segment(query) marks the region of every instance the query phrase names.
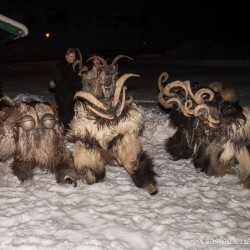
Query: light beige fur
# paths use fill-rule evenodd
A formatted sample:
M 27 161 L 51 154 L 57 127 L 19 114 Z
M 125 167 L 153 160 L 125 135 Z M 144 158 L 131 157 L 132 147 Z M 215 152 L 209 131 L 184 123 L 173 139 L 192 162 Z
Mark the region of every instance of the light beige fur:
M 141 143 L 140 139 L 139 134 L 143 127 L 144 119 L 142 112 L 135 109 L 130 109 L 128 115 L 124 117 L 120 120 L 118 124 L 112 124 L 101 126 L 99 124 L 95 119 L 89 119 L 88 112 L 81 103 L 78 103 L 75 110 L 75 115 L 70 125 L 71 129 L 66 136 L 72 137 L 73 136 L 79 136 L 83 139 L 87 134 L 95 138 L 104 150 L 108 150 L 107 145 L 111 140 L 120 134 L 124 135 L 121 141 L 116 147 L 112 148 L 112 152 L 113 157 L 117 160 L 119 164 L 124 165 L 129 173 L 133 172 L 133 162 L 135 161 L 138 154 L 142 149 Z M 102 159 L 102 157 L 99 152 L 95 152 L 94 150 L 90 151 L 84 147 L 82 143 L 78 142 L 75 146 L 74 156 L 76 168 L 80 169 L 84 168 L 83 162 L 89 167 L 98 168 L 102 168 L 105 163 Z

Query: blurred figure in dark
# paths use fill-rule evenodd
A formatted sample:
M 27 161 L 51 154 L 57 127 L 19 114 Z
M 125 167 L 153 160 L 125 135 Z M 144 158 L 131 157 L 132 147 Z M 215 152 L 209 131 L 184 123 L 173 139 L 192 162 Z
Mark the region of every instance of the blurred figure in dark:
M 82 89 L 81 77 L 82 73 L 89 69 L 85 66 L 80 69 L 78 73 L 74 71 L 73 66 L 74 61 L 75 63 L 76 57 L 76 52 L 74 48 L 68 48 L 64 59 L 59 61 L 55 69 L 54 73 L 53 80 L 55 84 L 55 98 L 58 108 L 59 117 L 64 125 L 65 130 L 69 129 L 69 123 L 73 117 L 74 111 L 74 96 L 76 92 Z
M 102 65 L 102 64 L 99 58 L 101 56 L 96 53 L 95 53 L 90 57 L 94 58 L 91 60 L 92 66 L 92 67 L 89 71 L 85 72 L 82 74 L 82 78 L 89 81 L 90 82 L 94 83 L 98 83 L 102 80 L 102 76 L 101 76 L 99 71 L 98 70 Z M 96 55 L 96 59 L 95 57 Z
M 83 83 L 82 89 L 83 91 L 88 92 L 95 96 L 97 98 L 102 98 L 103 96 L 103 94 L 102 87 L 105 75 L 105 74 L 103 70 L 101 70 L 102 64 L 101 57 L 99 54 L 95 53 L 89 58 L 92 58 L 91 62 L 92 64 L 92 68 L 88 71 L 82 74 L 82 85 Z

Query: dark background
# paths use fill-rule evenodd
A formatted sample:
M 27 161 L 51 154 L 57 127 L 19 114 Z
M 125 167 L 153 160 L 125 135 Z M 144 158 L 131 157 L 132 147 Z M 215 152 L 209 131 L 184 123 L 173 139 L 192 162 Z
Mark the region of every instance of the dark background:
M 63 55 L 67 47 L 78 47 L 86 58 L 95 51 L 104 56 L 111 56 L 119 54 L 126 54 L 131 56 L 145 54 L 159 54 L 172 59 L 244 59 L 250 59 L 249 26 L 248 8 L 240 1 L 231 3 L 223 1 L 209 1 L 205 0 L 195 1 L 177 1 L 159 0 L 129 1 L 97 0 L 87 1 L 45 0 L 41 1 L 19 0 L 0 0 L 0 13 L 25 24 L 29 30 L 29 36 L 8 43 L 1 47 L 0 61 L 15 60 L 19 61 L 28 60 L 40 60 L 55 59 Z M 49 40 L 44 37 L 46 32 L 51 32 Z

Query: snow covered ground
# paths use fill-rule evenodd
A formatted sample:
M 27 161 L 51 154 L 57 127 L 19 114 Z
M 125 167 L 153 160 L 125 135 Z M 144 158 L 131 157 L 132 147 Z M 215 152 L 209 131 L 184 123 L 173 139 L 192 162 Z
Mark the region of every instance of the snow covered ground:
M 140 107 L 145 114 L 146 122 L 144 132 L 142 136 L 143 146 L 153 158 L 158 181 L 159 193 L 151 197 L 145 190 L 136 188 L 123 168 L 111 165 L 107 166 L 105 181 L 91 186 L 79 181 L 77 187 L 56 184 L 53 174 L 36 169 L 34 180 L 21 184 L 12 173 L 10 169 L 11 160 L 0 164 L 1 173 L 0 178 L 0 201 L 1 205 L 0 214 L 0 250 L 19 249 L 28 250 L 43 249 L 64 250 L 68 249 L 91 250 L 136 250 L 197 249 L 249 249 L 250 245 L 250 191 L 243 188 L 237 184 L 238 176 L 226 176 L 222 178 L 209 177 L 202 173 L 197 172 L 190 160 L 172 161 L 169 155 L 164 151 L 164 142 L 174 131 L 169 126 L 168 115 L 157 107 Z
M 194 250 L 207 249 L 250 249 L 250 190 L 244 189 L 237 184 L 238 176 L 226 176 L 222 178 L 209 177 L 202 173 L 197 172 L 190 160 L 172 161 L 169 155 L 164 151 L 164 142 L 174 131 L 169 125 L 168 114 L 158 107 L 152 98 L 140 98 L 145 91 L 142 87 L 144 83 L 155 86 L 158 73 L 154 75 L 143 69 L 144 77 L 141 85 L 134 89 L 134 93 L 140 93 L 136 96 L 135 101 L 145 114 L 145 129 L 142 135 L 143 146 L 154 160 L 155 170 L 158 175 L 157 179 L 159 191 L 157 195 L 151 196 L 144 190 L 136 188 L 124 169 L 113 165 L 107 166 L 105 181 L 91 186 L 79 181 L 77 187 L 56 184 L 53 174 L 36 169 L 34 180 L 21 184 L 12 173 L 10 169 L 11 160 L 0 164 L 1 173 L 0 178 L 0 249 L 7 250 L 17 249 L 26 250 L 66 250 L 70 249 L 79 250 L 147 250 L 190 249 Z M 26 71 L 23 75 L 12 73 L 4 75 L 3 84 L 4 93 L 14 96 L 19 92 L 34 94 L 47 101 L 53 101 L 53 94 L 47 91 L 47 84 L 50 76 L 42 73 L 38 77 L 32 74 L 28 75 Z M 213 79 L 240 84 L 240 97 L 245 98 L 245 104 L 249 102 L 249 87 L 247 74 L 241 72 L 238 76 L 234 70 L 225 71 L 221 68 L 217 69 L 218 74 L 211 74 L 210 69 L 205 71 L 205 76 L 200 75 L 202 70 L 191 72 L 192 68 L 180 69 L 176 74 L 176 79 L 191 80 L 189 76 L 209 82 Z M 151 96 L 155 96 L 151 86 L 147 91 Z M 162 69 L 169 70 L 164 65 Z

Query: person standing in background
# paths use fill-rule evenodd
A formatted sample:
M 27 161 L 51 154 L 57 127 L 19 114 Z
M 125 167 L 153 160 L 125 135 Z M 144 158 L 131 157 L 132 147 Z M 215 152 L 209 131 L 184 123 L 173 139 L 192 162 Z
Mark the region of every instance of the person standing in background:
M 59 61 L 55 68 L 54 73 L 53 80 L 55 84 L 55 99 L 58 109 L 59 116 L 63 124 L 64 124 L 65 130 L 69 129 L 69 124 L 74 114 L 74 96 L 76 92 L 82 90 L 82 79 L 81 77 L 82 73 L 88 71 L 88 67 L 84 66 L 80 69 L 78 73 L 74 71 L 73 66 L 74 61 L 75 63 L 76 57 L 76 52 L 74 48 L 68 48 L 64 59 Z
M 92 68 L 88 71 L 82 74 L 82 89 L 83 91 L 88 92 L 95 96 L 97 98 L 102 98 L 103 96 L 102 86 L 103 86 L 105 74 L 103 70 L 101 70 L 102 63 L 99 55 L 95 53 L 96 54 L 93 54 L 91 58 L 94 58 L 91 60 L 92 64 Z M 96 55 L 96 59 L 95 57 Z

